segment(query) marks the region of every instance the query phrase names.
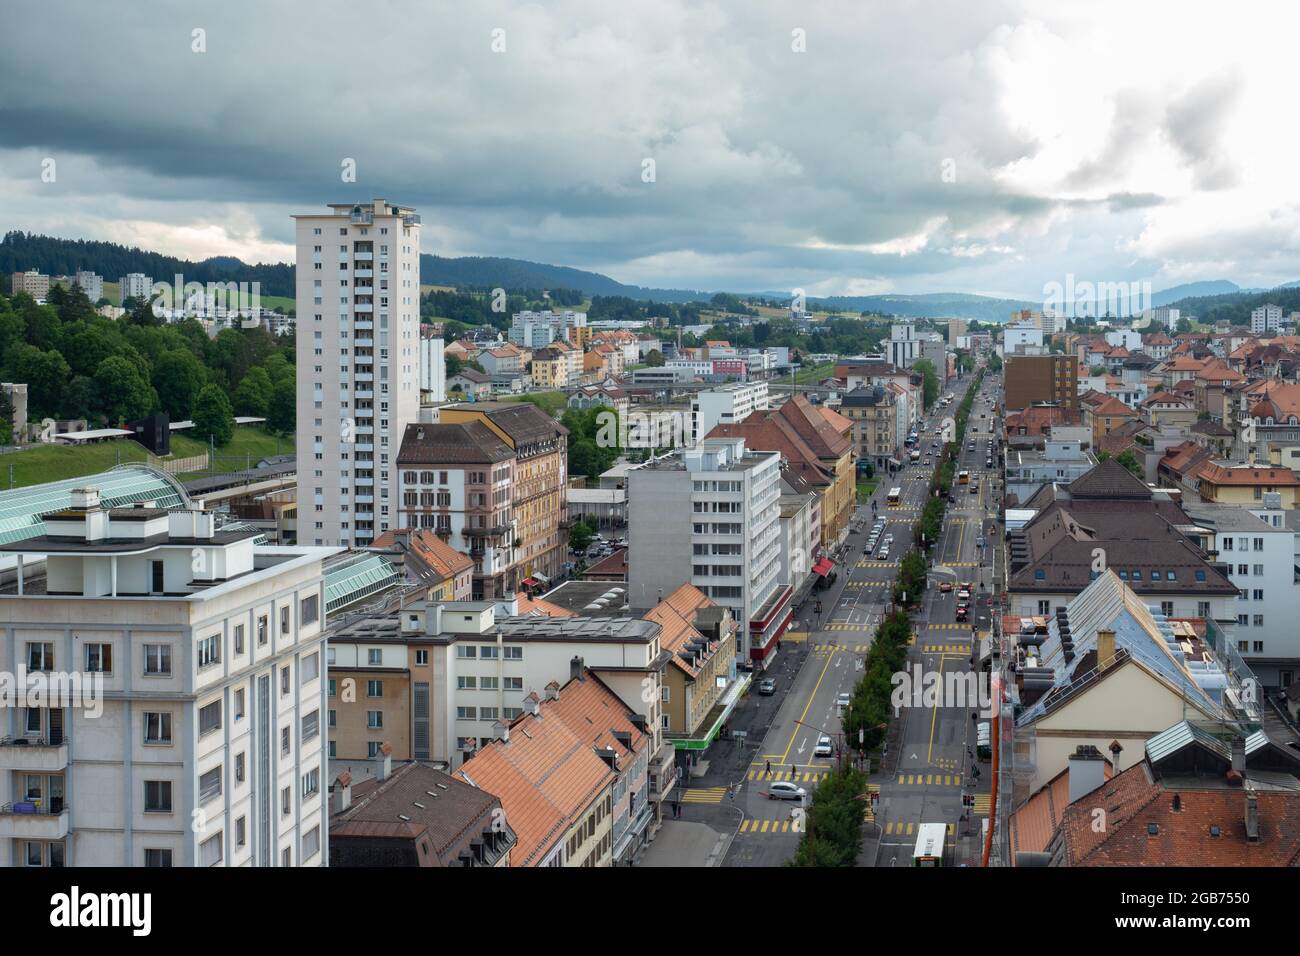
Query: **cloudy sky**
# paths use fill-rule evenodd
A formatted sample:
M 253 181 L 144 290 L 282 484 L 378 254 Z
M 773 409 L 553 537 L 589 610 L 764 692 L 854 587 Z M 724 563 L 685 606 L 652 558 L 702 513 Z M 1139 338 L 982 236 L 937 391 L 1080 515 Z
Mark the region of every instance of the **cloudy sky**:
M 337 202 L 380 197 L 416 206 L 423 215 L 423 251 L 445 255 L 499 255 L 576 266 L 642 285 L 736 291 L 806 289 L 812 294 L 963 291 L 1037 299 L 1048 282 L 1150 280 L 1155 288 L 1218 277 L 1260 287 L 1300 279 L 1300 201 L 1293 38 L 1300 15 L 1285 4 L 1093 1 L 828 2 L 573 0 L 539 3 L 376 0 L 252 2 L 10 0 L 0 42 L 0 225 L 59 236 L 114 240 L 193 259 L 222 254 L 260 262 L 292 259 L 290 216 Z M 341 180 L 346 159 L 356 161 L 356 183 Z

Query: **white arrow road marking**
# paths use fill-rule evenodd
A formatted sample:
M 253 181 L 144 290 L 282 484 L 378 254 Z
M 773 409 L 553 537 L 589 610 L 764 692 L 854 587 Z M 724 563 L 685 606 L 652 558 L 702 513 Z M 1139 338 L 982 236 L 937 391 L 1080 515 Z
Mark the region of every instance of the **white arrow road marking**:
M 797 752 L 801 755 L 803 754 L 806 747 L 807 742 L 805 737 L 801 742 Z

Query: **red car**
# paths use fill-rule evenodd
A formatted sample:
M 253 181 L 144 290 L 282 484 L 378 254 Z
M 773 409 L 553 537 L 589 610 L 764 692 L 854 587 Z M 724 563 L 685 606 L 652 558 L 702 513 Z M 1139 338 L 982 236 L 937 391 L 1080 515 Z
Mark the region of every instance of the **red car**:
M 956 608 L 955 616 L 955 620 L 959 622 L 966 621 L 968 617 L 969 608 L 963 605 Z

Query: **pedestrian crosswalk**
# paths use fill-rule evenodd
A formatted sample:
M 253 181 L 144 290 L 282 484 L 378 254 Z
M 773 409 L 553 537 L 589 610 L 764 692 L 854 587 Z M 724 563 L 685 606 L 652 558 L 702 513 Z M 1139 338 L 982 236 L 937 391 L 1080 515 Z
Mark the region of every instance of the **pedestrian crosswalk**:
M 741 823 L 739 831 L 742 834 L 772 834 L 801 833 L 804 827 L 803 818 L 792 816 L 776 820 L 768 819 L 746 819 Z
M 939 769 L 944 769 L 953 770 L 960 769 L 958 758 L 938 758 L 933 761 L 934 766 Z
M 954 653 L 955 654 L 969 654 L 970 650 L 970 645 L 948 644 L 928 644 L 923 646 L 922 651 L 925 654 Z
M 895 782 L 900 786 L 950 786 L 959 787 L 963 784 L 961 774 L 935 773 L 899 773 Z
M 846 583 L 846 587 L 855 588 L 879 587 L 884 588 L 892 587 L 895 582 L 891 580 L 883 581 L 850 581 Z
M 728 787 L 714 787 L 712 788 L 695 788 L 685 790 L 681 796 L 681 803 L 708 804 L 720 804 L 728 793 Z
M 974 805 L 974 813 L 978 816 L 989 816 L 991 807 L 991 795 L 987 793 L 975 794 Z
M 943 566 L 951 568 L 959 567 L 970 568 L 982 566 L 981 562 L 975 561 L 946 561 L 942 562 Z
M 774 769 L 769 773 L 763 767 L 749 769 L 747 776 L 748 781 L 817 782 L 830 771 L 829 767 L 817 770 L 801 771 L 792 772 L 788 769 Z
M 899 567 L 899 562 L 895 561 L 891 561 L 863 560 L 857 563 L 856 567 L 861 568 L 873 568 L 886 569 Z
M 859 624 L 845 622 L 834 622 L 824 625 L 823 630 L 830 631 L 867 631 L 871 626 L 865 623 Z
M 916 835 L 918 823 L 914 822 L 897 822 L 891 821 L 884 824 L 883 833 L 887 836 L 912 836 Z M 955 823 L 947 823 L 947 835 L 950 839 L 955 836 Z
M 959 630 L 970 631 L 970 625 L 962 622 L 956 623 L 930 623 L 924 626 L 929 630 Z
M 837 651 L 856 652 L 865 652 L 870 648 L 870 643 L 833 643 L 827 642 L 813 644 L 811 649 L 813 654 L 826 653 L 832 653 Z M 863 630 L 866 628 L 857 628 Z

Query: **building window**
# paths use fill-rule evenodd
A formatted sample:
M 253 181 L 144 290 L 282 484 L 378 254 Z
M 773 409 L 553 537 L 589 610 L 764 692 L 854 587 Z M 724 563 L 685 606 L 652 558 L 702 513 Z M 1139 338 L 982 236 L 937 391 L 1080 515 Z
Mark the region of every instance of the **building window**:
M 286 847 L 282 850 L 281 861 L 281 865 L 286 868 L 291 867 L 292 863 L 291 852 L 291 847 Z
M 219 766 L 199 776 L 199 798 L 200 804 L 220 795 L 222 791 L 222 767 Z
M 290 607 L 286 605 L 280 608 L 280 634 L 282 637 L 290 635 Z
M 367 651 L 368 666 L 380 666 L 382 663 L 382 649 L 378 648 L 369 648 Z
M 301 860 L 305 862 L 313 857 L 319 852 L 320 846 L 320 827 L 318 824 L 304 836 L 302 847 Z
M 172 813 L 172 785 L 171 781 L 144 781 L 144 812 L 163 813 Z
M 292 808 L 291 787 L 283 787 L 281 795 L 282 815 L 287 817 L 291 812 Z
M 244 751 L 236 754 L 234 768 L 235 780 L 236 784 L 245 782 L 246 768 L 246 757 Z
M 199 709 L 199 737 L 204 736 L 209 733 L 220 729 L 222 725 L 222 706 L 219 699 Z
M 287 695 L 291 689 L 291 672 L 289 666 L 285 666 L 280 669 L 281 685 L 281 689 L 282 695 Z
M 477 720 L 477 708 L 473 706 L 459 706 L 457 709 L 457 719 L 464 720 Z
M 170 645 L 164 644 L 145 644 L 143 648 L 144 652 L 144 674 L 150 676 L 166 676 L 171 674 L 171 664 Z
M 243 688 L 239 688 L 234 691 L 233 697 L 234 719 L 237 721 L 243 718 L 244 714 L 245 692 Z
M 168 848 L 145 848 L 144 855 L 144 866 L 150 868 L 168 868 L 172 867 L 172 850 Z
M 291 745 L 291 730 L 289 727 L 281 728 L 281 755 L 286 756 L 290 753 Z
M 241 624 L 234 627 L 234 653 L 238 655 L 244 653 L 245 647 L 244 643 L 245 637 L 245 626 Z
M 383 729 L 383 711 L 367 711 L 367 723 L 368 729 Z
M 112 673 L 112 648 L 111 644 L 100 642 L 92 642 L 85 645 L 86 655 L 86 672 Z
M 314 594 L 300 601 L 300 624 L 304 626 L 315 623 L 318 619 L 319 615 L 319 596 Z
M 509 661 L 522 661 L 523 657 L 523 646 L 506 646 L 503 650 L 503 659 Z
M 242 816 L 237 819 L 235 824 L 236 838 L 236 847 L 242 847 L 246 845 L 246 818 Z
M 300 669 L 300 683 L 306 685 L 317 678 L 319 670 L 319 657 L 318 653 L 314 653 L 302 659 L 302 665 Z
M 145 729 L 144 744 L 172 744 L 172 714 L 165 712 L 146 712 L 144 716 Z
M 1174 614 L 1174 604 L 1170 601 L 1161 601 L 1161 608 L 1162 614 L 1166 617 L 1172 617 Z
M 315 768 L 306 773 L 302 778 L 302 795 L 304 799 L 319 793 L 319 768 Z
M 382 680 L 367 680 L 367 696 L 371 698 L 382 698 L 384 693 Z
M 223 834 L 219 833 L 200 844 L 199 865 L 207 867 L 215 866 L 223 861 Z
M 415 662 L 417 666 L 426 666 L 428 663 L 428 650 L 417 650 L 415 653 Z
M 264 646 L 267 642 L 268 621 L 266 615 L 261 615 L 257 621 L 257 641 L 259 646 Z
M 220 640 L 218 635 L 212 635 L 199 641 L 197 647 L 198 668 L 201 669 L 220 662 Z
M 301 733 L 301 740 L 304 744 L 313 739 L 319 735 L 319 711 L 315 710 L 302 718 Z
M 28 660 L 27 667 L 28 671 L 48 671 L 54 668 L 54 643 L 39 642 L 35 643 L 29 642 L 27 646 L 28 652 Z

